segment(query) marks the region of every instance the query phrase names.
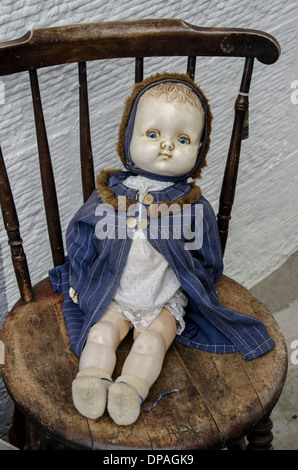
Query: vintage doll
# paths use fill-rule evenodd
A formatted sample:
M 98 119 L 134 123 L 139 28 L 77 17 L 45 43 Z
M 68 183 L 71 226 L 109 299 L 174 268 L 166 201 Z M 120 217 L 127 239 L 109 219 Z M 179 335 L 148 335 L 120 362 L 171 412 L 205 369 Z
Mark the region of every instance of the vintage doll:
M 119 425 L 129 425 L 138 418 L 142 404 L 160 373 L 166 352 L 174 339 L 188 346 L 218 353 L 241 352 L 246 360 L 251 360 L 269 351 L 275 345 L 262 322 L 247 315 L 228 309 L 219 303 L 215 287 L 222 274 L 222 257 L 215 216 L 210 205 L 202 195 L 199 186 L 187 180 L 200 178 L 209 145 L 211 125 L 211 114 L 207 99 L 197 85 L 185 75 L 173 74 L 157 74 L 136 85 L 126 104 L 119 132 L 118 153 L 126 170 L 104 170 L 97 176 L 97 188 L 71 221 L 66 234 L 68 258 L 65 264 L 51 270 L 50 276 L 54 290 L 63 292 L 64 312 L 72 349 L 80 357 L 78 374 L 73 382 L 72 389 L 74 406 L 84 416 L 97 420 L 107 409 L 112 419 Z M 125 362 L 120 377 L 111 380 L 116 360 L 116 349 L 133 326 L 134 342 Z

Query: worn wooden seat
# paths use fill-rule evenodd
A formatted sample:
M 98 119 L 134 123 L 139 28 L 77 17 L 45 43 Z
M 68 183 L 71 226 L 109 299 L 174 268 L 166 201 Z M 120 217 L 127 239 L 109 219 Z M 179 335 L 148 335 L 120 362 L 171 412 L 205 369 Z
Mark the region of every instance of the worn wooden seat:
M 95 421 L 86 419 L 77 413 L 72 404 L 71 384 L 77 372 L 78 359 L 70 349 L 62 308 L 62 295 L 53 293 L 49 280 L 45 279 L 34 287 L 34 301 L 30 303 L 18 302 L 9 314 L 1 335 L 6 347 L 6 363 L 1 369 L 9 390 L 19 408 L 38 428 L 66 446 L 91 449 L 216 449 L 231 445 L 251 432 L 249 439 L 254 447 L 271 446 L 271 424 L 262 427 L 260 435 L 264 437 L 258 442 L 258 429 L 253 434 L 252 429 L 270 413 L 279 396 L 285 378 L 286 350 L 283 337 L 277 324 L 263 305 L 244 288 L 224 275 L 218 287 L 220 298 L 224 304 L 262 319 L 276 342 L 276 347 L 266 355 L 253 362 L 245 362 L 239 353 L 220 355 L 202 352 L 176 343 L 172 345 L 166 357 L 162 373 L 151 390 L 145 404 L 149 408 L 161 393 L 177 389 L 178 391 L 165 397 L 150 411 L 143 410 L 137 422 L 128 428 L 116 426 L 107 413 L 100 419 Z M 130 335 L 119 347 L 117 367 L 115 377 L 119 375 L 120 368 L 130 348 L 132 339 Z
M 21 297 L 8 315 L 1 332 L 1 339 L 5 346 L 5 363 L 1 367 L 4 382 L 16 405 L 13 425 L 10 434 L 12 442 L 22 448 L 26 442 L 31 450 L 47 444 L 46 435 L 54 443 L 53 448 L 62 447 L 84 449 L 195 449 L 246 448 L 247 438 L 251 449 L 270 449 L 272 439 L 270 414 L 278 399 L 286 377 L 287 353 L 283 335 L 271 314 L 248 290 L 224 275 L 217 288 L 221 302 L 232 308 L 257 317 L 265 323 L 276 344 L 275 348 L 260 358 L 247 363 L 239 353 L 220 355 L 207 353 L 174 343 L 167 354 L 161 375 L 150 391 L 145 404 L 149 408 L 161 393 L 178 390 L 166 396 L 150 411 L 143 410 L 137 422 L 127 427 L 117 426 L 106 413 L 101 419 L 93 421 L 82 417 L 73 407 L 71 395 L 71 383 L 77 372 L 78 359 L 70 349 L 62 308 L 62 295 L 53 292 L 48 277 L 31 288 L 30 277 L 19 231 L 18 219 L 1 151 L 0 156 L 0 195 L 3 218 L 12 252 L 12 258 Z M 58 206 L 38 83 L 37 68 L 71 62 L 79 62 L 82 181 L 85 201 L 95 187 L 90 135 L 87 94 L 86 61 L 122 57 L 136 57 L 135 77 L 137 82 L 143 78 L 143 56 L 187 55 L 187 72 L 194 78 L 196 56 L 210 55 L 245 58 L 242 80 L 235 106 L 235 118 L 220 199 L 218 222 L 223 251 L 226 244 L 229 222 L 235 191 L 240 150 L 254 57 L 266 64 L 275 63 L 279 54 L 278 42 L 265 33 L 247 30 L 207 29 L 190 26 L 179 20 L 145 20 L 141 21 L 102 23 L 45 29 L 30 32 L 21 39 L 0 44 L 0 75 L 29 71 L 33 97 L 44 199 L 54 265 L 62 264 L 64 260 L 63 238 L 60 227 Z M 117 375 L 128 352 L 132 339 L 129 335 L 118 349 Z

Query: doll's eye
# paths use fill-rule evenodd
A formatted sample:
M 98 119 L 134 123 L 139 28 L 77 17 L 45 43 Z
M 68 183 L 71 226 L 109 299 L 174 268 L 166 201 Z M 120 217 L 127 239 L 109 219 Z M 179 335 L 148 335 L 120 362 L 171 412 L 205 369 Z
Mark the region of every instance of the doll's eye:
M 188 137 L 184 135 L 178 137 L 178 142 L 182 144 L 189 144 L 190 142 L 190 141 L 189 137 Z
M 147 137 L 152 138 L 150 139 L 154 139 L 158 138 L 159 134 L 160 133 L 156 130 L 150 130 L 146 132 Z

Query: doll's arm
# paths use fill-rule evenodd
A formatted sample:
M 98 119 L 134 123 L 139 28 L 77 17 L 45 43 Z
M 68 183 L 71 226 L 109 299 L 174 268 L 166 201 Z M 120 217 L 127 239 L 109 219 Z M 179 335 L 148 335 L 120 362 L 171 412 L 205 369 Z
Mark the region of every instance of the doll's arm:
M 203 242 L 201 248 L 194 253 L 195 258 L 203 265 L 213 285 L 218 283 L 223 271 L 223 262 L 221 244 L 220 242 L 217 224 L 216 217 L 210 203 L 206 199 L 202 197 L 199 202 L 203 204 Z
M 76 291 L 71 287 L 70 287 L 69 291 L 69 295 L 71 299 L 72 299 L 74 303 L 78 304 L 78 299 L 79 293 Z
M 94 227 L 90 224 L 84 223 L 76 218 L 74 218 L 71 222 L 67 230 L 66 237 L 66 244 L 69 263 L 69 285 L 72 289 L 69 293 L 74 302 L 78 301 L 78 293 L 81 291 L 87 275 L 96 255 L 95 247 L 93 241 Z
M 66 231 L 66 245 L 69 268 L 69 295 L 74 302 L 78 303 L 80 293 L 84 291 L 85 282 L 88 282 L 88 275 L 93 264 L 98 254 L 98 245 L 95 233 L 95 228 L 97 220 L 96 213 L 96 209 L 100 201 L 95 190 L 90 197 L 82 207 L 78 211 L 72 219 Z

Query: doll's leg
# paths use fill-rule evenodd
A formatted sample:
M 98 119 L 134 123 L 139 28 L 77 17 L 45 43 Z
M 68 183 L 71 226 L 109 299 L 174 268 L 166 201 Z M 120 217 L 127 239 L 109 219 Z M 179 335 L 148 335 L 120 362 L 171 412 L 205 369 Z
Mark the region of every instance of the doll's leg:
M 145 331 L 141 333 L 135 332 L 134 336 L 135 340 L 130 353 L 127 358 L 123 366 L 122 373 L 127 375 L 132 374 L 144 379 L 150 388 L 156 380 L 161 372 L 162 366 L 166 352 L 172 343 L 176 335 L 176 321 L 174 316 L 164 307 L 159 315 Z
M 88 335 L 87 341 L 82 353 L 79 364 L 79 371 L 72 385 L 72 390 L 73 402 L 76 408 L 82 415 L 92 419 L 97 419 L 104 413 L 106 405 L 107 390 L 111 382 L 111 377 L 116 361 L 116 349 L 128 332 L 130 327 L 130 323 L 117 315 L 110 310 L 108 310 L 99 322 L 92 327 Z
M 83 350 L 80 358 L 79 367 L 80 371 L 89 367 L 96 368 L 103 370 L 110 375 L 112 375 L 116 361 L 116 350 L 118 346 L 127 334 L 130 328 L 130 322 L 116 314 L 110 309 L 108 309 L 101 319 L 90 329 L 86 344 Z
M 132 424 L 138 418 L 142 401 L 140 397 L 144 399 L 147 397 L 149 390 L 160 374 L 166 352 L 176 336 L 176 321 L 174 317 L 167 309 L 163 308 L 161 312 L 154 322 L 148 327 L 146 331 L 135 335 L 135 341 L 123 367 L 121 376 L 109 387 L 108 402 L 108 410 L 112 418 L 117 424 L 124 425 Z

